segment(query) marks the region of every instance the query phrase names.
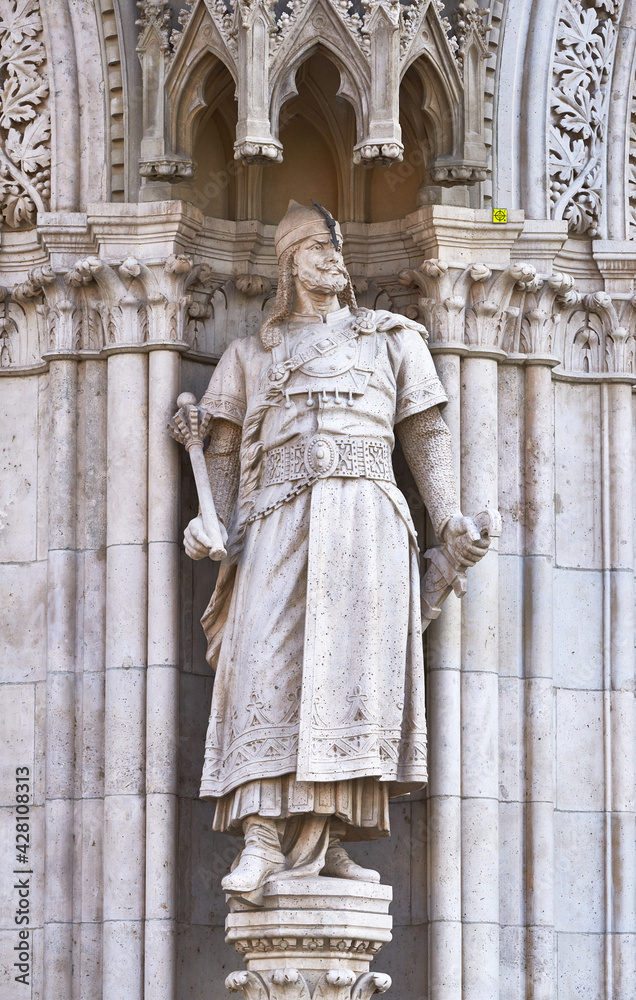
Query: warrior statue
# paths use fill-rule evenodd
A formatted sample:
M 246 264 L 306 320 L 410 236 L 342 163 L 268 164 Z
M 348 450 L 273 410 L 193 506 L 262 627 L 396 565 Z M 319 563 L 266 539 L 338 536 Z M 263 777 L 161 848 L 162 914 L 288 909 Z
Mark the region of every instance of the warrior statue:
M 225 350 L 199 406 L 213 416 L 205 460 L 227 553 L 222 559 L 216 588 L 202 621 L 208 641 L 208 661 L 216 672 L 200 797 L 216 800 L 214 829 L 245 836 L 244 848 L 222 884 L 227 893 L 242 895 L 258 890 L 268 878 L 329 877 L 379 882 L 378 873 L 357 865 L 341 843 L 389 835 L 389 798 L 421 788 L 427 781 L 424 676 L 418 546 L 408 506 L 395 481 L 391 458 L 396 433 L 436 532 L 455 567 L 473 566 L 489 547 L 474 521 L 460 512 L 453 472 L 450 435 L 438 409 L 447 401 L 427 347 L 425 329 L 401 315 L 358 307 L 343 258 L 340 226 L 322 206 L 304 207 L 292 201 L 274 236 L 280 277 L 274 309 L 257 336 L 236 340 Z M 199 515 L 185 529 L 185 549 L 194 560 L 216 551 Z

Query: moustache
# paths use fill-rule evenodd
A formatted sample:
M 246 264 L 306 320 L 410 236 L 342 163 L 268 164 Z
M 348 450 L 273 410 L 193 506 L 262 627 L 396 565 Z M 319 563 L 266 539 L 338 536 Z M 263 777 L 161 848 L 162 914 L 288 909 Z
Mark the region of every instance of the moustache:
M 328 272 L 335 273 L 339 274 L 343 276 L 347 276 L 347 271 L 345 266 L 341 265 L 336 262 L 331 263 L 317 264 L 316 269 L 322 272 Z

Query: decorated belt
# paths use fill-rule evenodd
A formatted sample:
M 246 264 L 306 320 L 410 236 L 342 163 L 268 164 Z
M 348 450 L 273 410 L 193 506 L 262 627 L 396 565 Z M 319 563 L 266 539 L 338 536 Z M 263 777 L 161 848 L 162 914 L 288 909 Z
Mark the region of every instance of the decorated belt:
M 321 433 L 306 435 L 289 444 L 269 450 L 264 456 L 263 487 L 301 480 L 313 480 L 330 477 L 364 478 L 395 482 L 390 448 L 386 442 L 371 438 L 360 438 L 333 436 Z

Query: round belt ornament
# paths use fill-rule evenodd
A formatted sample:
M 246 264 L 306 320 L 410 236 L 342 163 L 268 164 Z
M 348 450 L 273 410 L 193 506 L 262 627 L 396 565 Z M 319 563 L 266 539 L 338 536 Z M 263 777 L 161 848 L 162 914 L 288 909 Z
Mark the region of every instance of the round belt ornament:
M 332 475 L 337 467 L 339 458 L 339 453 L 334 441 L 325 436 L 315 435 L 307 443 L 305 450 L 305 465 L 310 474 L 322 478 Z

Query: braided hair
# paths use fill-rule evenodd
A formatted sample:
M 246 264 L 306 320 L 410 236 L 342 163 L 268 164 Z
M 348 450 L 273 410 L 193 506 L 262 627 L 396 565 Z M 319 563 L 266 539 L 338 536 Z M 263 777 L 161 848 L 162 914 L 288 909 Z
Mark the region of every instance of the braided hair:
M 279 277 L 275 303 L 272 313 L 264 323 L 260 331 L 261 342 L 265 348 L 270 350 L 282 343 L 282 334 L 279 326 L 288 318 L 292 311 L 294 295 L 293 267 L 296 247 L 292 246 L 285 250 L 281 255 L 279 261 Z

